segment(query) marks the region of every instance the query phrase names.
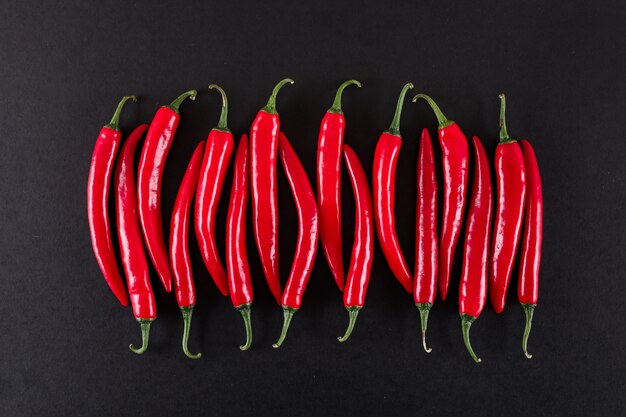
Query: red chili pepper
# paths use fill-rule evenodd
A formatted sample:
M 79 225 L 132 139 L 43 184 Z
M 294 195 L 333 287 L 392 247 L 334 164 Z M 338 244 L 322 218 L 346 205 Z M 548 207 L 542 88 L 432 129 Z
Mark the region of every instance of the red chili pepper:
M 148 265 L 139 224 L 134 169 L 134 159 L 137 145 L 148 128 L 148 124 L 142 124 L 135 129 L 124 142 L 116 167 L 114 181 L 117 222 L 120 250 L 130 296 L 130 300 L 136 320 L 140 323 L 142 336 L 142 348 L 137 348 L 132 344 L 128 347 L 137 354 L 143 354 L 148 348 L 150 325 L 156 318 L 156 306 L 153 291 L 150 283 Z
M 347 341 L 353 330 L 359 312 L 363 306 L 369 282 L 373 253 L 373 237 L 374 233 L 372 200 L 365 172 L 357 156 L 349 146 L 344 144 L 343 149 L 344 158 L 352 186 L 355 202 L 355 226 L 354 239 L 344 295 L 344 305 L 349 315 L 349 322 L 348 327 L 343 337 L 337 337 L 340 342 Z
M 413 88 L 413 84 L 407 82 L 402 89 L 399 96 L 394 116 L 389 129 L 382 133 L 376 147 L 373 166 L 373 193 L 377 235 L 384 255 L 395 277 L 409 294 L 413 291 L 413 281 L 400 247 L 395 228 L 395 179 L 397 160 L 401 145 L 401 137 L 399 127 L 401 113 L 405 96 L 408 90 Z
M 429 312 L 435 300 L 437 287 L 438 253 L 437 226 L 437 185 L 432 142 L 427 129 L 423 129 L 420 141 L 420 146 L 417 165 L 417 187 L 416 228 L 416 251 L 414 287 L 414 301 L 420 313 L 423 347 L 426 352 L 432 352 L 426 345 L 426 334 Z
M 340 181 L 341 175 L 341 155 L 345 126 L 345 118 L 341 108 L 341 101 L 343 90 L 348 86 L 354 84 L 361 88 L 360 82 L 356 80 L 349 80 L 340 85 L 337 91 L 331 108 L 327 111 L 322 120 L 319 134 L 317 156 L 317 181 L 320 227 L 320 237 L 324 253 L 335 280 L 340 290 L 344 290 L 344 274 L 342 254 L 341 185 Z
M 239 348 L 246 351 L 252 344 L 252 332 L 250 315 L 253 298 L 253 291 L 247 254 L 246 243 L 246 222 L 249 190 L 248 153 L 248 137 L 244 134 L 241 138 L 234 160 L 234 171 L 226 224 L 226 260 L 228 281 L 230 290 L 230 295 L 233 305 L 242 315 L 246 331 L 246 343 Z
M 461 231 L 465 203 L 468 173 L 468 159 L 469 155 L 467 139 L 455 122 L 447 119 L 432 98 L 424 94 L 419 94 L 412 98 L 414 102 L 421 98 L 425 99 L 433 110 L 438 121 L 438 132 L 440 144 L 442 151 L 442 164 L 444 176 L 443 211 L 439 248 L 439 262 L 438 273 L 439 291 L 441 299 L 445 300 L 449 286 L 451 270 L 455 251 Z
M 211 84 L 208 89 L 216 89 L 222 94 L 222 111 L 217 127 L 211 130 L 208 136 L 204 157 L 202 164 L 195 202 L 194 219 L 195 232 L 205 264 L 216 285 L 223 295 L 228 295 L 228 282 L 225 270 L 218 253 L 215 236 L 216 230 L 216 216 L 224 181 L 234 148 L 234 141 L 232 133 L 227 126 L 228 104 L 227 98 L 223 89 L 217 85 Z
M 483 310 L 487 298 L 488 272 L 489 238 L 493 208 L 493 198 L 490 171 L 488 159 L 480 140 L 474 135 L 473 140 L 475 159 L 475 167 L 471 203 L 466 224 L 465 242 L 463 264 L 459 292 L 459 309 L 461 320 L 464 343 L 472 358 L 477 362 L 481 362 L 472 349 L 469 336 L 470 327 Z
M 522 226 L 526 184 L 525 172 L 522 152 L 518 142 L 508 136 L 505 119 L 505 96 L 501 93 L 500 124 L 500 141 L 496 149 L 495 163 L 496 169 L 497 197 L 497 208 L 491 248 L 490 297 L 494 310 L 498 313 L 503 311 Z
M 126 101 L 130 99 L 136 102 L 136 96 L 124 96 L 120 102 L 110 122 L 102 128 L 97 139 L 92 156 L 87 188 L 87 207 L 91 238 L 94 253 L 99 266 L 108 285 L 123 306 L 128 306 L 128 297 L 118 267 L 112 243 L 112 237 L 108 209 L 108 200 L 111 175 L 116 154 L 120 143 L 121 135 L 119 128 L 119 116 Z
M 543 202 L 541 178 L 534 150 L 529 142 L 525 140 L 520 140 L 522 149 L 527 183 L 527 190 L 525 210 L 525 221 L 519 270 L 518 291 L 518 298 L 526 315 L 526 321 L 523 339 L 523 349 L 526 356 L 530 359 L 532 355 L 528 354 L 527 344 L 531 329 L 533 315 L 538 299 L 539 274 L 543 231 Z
M 157 112 L 148 130 L 142 151 L 138 171 L 138 199 L 140 220 L 147 248 L 160 279 L 166 291 L 171 292 L 171 272 L 163 232 L 163 222 L 161 214 L 161 193 L 162 177 L 166 159 L 180 119 L 179 107 L 186 98 L 194 100 L 197 94 L 196 90 L 191 90 L 182 94 L 169 105 L 161 107 Z
M 303 295 L 312 270 L 317 249 L 318 235 L 318 214 L 316 200 L 305 171 L 296 154 L 285 135 L 281 131 L 277 142 L 283 168 L 292 192 L 298 215 L 298 238 L 294 258 L 288 280 L 283 293 L 281 302 L 284 316 L 284 321 L 279 340 L 272 346 L 277 349 L 282 344 L 286 336 L 293 315 L 301 307 Z
M 278 113 L 276 109 L 276 97 L 280 89 L 287 83 L 293 84 L 293 80 L 287 78 L 282 80 L 275 86 L 267 103 L 258 113 L 251 126 L 250 139 L 251 177 L 253 228 L 264 274 L 274 298 L 280 304 L 281 296 L 281 289 L 279 273 L 278 233 L 278 210 L 277 203 L 276 170 L 277 142 L 280 129 L 280 122 Z

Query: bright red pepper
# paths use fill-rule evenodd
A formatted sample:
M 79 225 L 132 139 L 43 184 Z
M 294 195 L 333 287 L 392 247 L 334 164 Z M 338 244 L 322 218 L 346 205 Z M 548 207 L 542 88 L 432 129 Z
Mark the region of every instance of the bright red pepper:
M 465 204 L 468 175 L 468 161 L 469 155 L 467 139 L 455 122 L 447 119 L 432 98 L 424 94 L 419 94 L 412 98 L 414 102 L 421 98 L 425 99 L 429 104 L 434 112 L 439 124 L 438 131 L 439 139 L 442 152 L 442 164 L 444 177 L 443 212 L 439 245 L 439 262 L 438 273 L 439 293 L 442 300 L 446 298 L 449 285 L 452 264 L 461 229 Z
M 282 344 L 286 336 L 293 315 L 301 307 L 303 295 L 311 273 L 318 245 L 318 215 L 316 199 L 305 171 L 297 155 L 284 134 L 280 132 L 278 143 L 278 147 L 283 168 L 292 192 L 298 215 L 298 236 L 294 258 L 288 280 L 283 292 L 281 302 L 283 310 L 284 320 L 283 327 L 279 339 L 272 347 L 277 348 Z
M 227 273 L 231 300 L 234 306 L 242 315 L 246 331 L 246 343 L 239 348 L 246 351 L 252 344 L 252 333 L 250 313 L 253 300 L 253 290 L 248 261 L 246 245 L 246 221 L 249 191 L 248 144 L 248 137 L 244 134 L 241 138 L 234 160 L 234 171 L 226 224 L 226 259 Z
M 96 259 L 106 281 L 112 291 L 123 306 L 128 306 L 128 297 L 118 267 L 112 243 L 112 236 L 108 211 L 108 199 L 111 175 L 115 158 L 121 139 L 121 133 L 119 129 L 119 116 L 126 101 L 130 99 L 136 102 L 136 96 L 124 96 L 120 102 L 110 122 L 102 128 L 97 139 L 92 156 L 87 188 L 87 207 L 92 245 Z
M 426 334 L 429 312 L 435 300 L 437 287 L 438 253 L 437 224 L 437 185 L 433 149 L 432 143 L 427 129 L 422 129 L 417 166 L 417 192 L 416 221 L 416 248 L 414 287 L 414 301 L 420 313 L 423 347 L 426 352 L 431 352 L 426 343 Z
M 529 142 L 525 140 L 520 140 L 522 149 L 527 183 L 527 191 L 525 207 L 525 221 L 519 270 L 518 291 L 518 298 L 525 313 L 526 321 L 523 339 L 523 351 L 529 359 L 533 356 L 528 353 L 527 344 L 531 329 L 533 315 L 538 299 L 539 277 L 543 231 L 543 202 L 541 178 L 534 150 Z
M 343 149 L 344 160 L 351 181 L 355 202 L 355 224 L 354 239 L 344 294 L 344 305 L 349 315 L 349 324 L 344 336 L 337 338 L 341 342 L 347 341 L 353 330 L 359 312 L 363 307 L 369 282 L 373 255 L 374 225 L 372 199 L 364 170 L 357 156 L 349 146 L 344 144 Z
M 493 209 L 493 200 L 489 161 L 480 140 L 474 135 L 473 140 L 475 159 L 474 177 L 471 201 L 466 225 L 463 264 L 459 292 L 459 309 L 462 325 L 462 332 L 465 345 L 473 359 L 477 362 L 481 362 L 472 349 L 469 336 L 470 327 L 483 310 L 487 298 L 489 239 Z
M 495 161 L 497 190 L 497 208 L 492 241 L 491 256 L 490 285 L 490 299 L 495 311 L 501 314 L 505 305 L 507 292 L 518 246 L 522 225 L 526 185 L 524 162 L 521 149 L 517 141 L 508 136 L 505 119 L 505 96 L 501 93 L 500 124 L 500 141 L 496 149 Z
M 182 349 L 186 356 L 192 359 L 199 359 L 202 353 L 192 354 L 188 351 L 188 340 L 193 310 L 196 301 L 196 297 L 188 242 L 190 209 L 198 181 L 204 149 L 204 141 L 201 141 L 197 146 L 190 160 L 180 186 L 175 202 L 170 225 L 170 259 L 172 267 L 174 285 L 177 303 L 182 313 L 184 324 L 184 332 L 182 342 Z
M 276 177 L 276 165 L 278 136 L 280 129 L 280 122 L 278 113 L 276 109 L 276 97 L 279 91 L 285 84 L 295 82 L 290 79 L 284 79 L 275 86 L 267 103 L 258 113 L 252 124 L 250 134 L 250 152 L 253 230 L 263 270 L 271 292 L 279 304 L 281 299 L 281 290 L 279 270 L 278 231 L 278 215 Z
M 341 184 L 341 156 L 345 127 L 345 119 L 341 106 L 342 91 L 348 86 L 353 84 L 362 87 L 358 80 L 349 80 L 340 85 L 337 91 L 332 106 L 325 114 L 321 123 L 318 142 L 317 159 L 317 182 L 320 230 L 320 238 L 325 256 L 335 280 L 340 290 L 344 290 L 344 272 L 342 255 Z
M 208 136 L 197 189 L 195 202 L 194 219 L 195 232 L 205 264 L 216 285 L 223 295 L 228 295 L 228 282 L 226 273 L 218 253 L 215 236 L 216 232 L 216 216 L 224 181 L 234 148 L 234 141 L 232 133 L 227 126 L 228 104 L 226 94 L 222 88 L 214 84 L 209 86 L 210 89 L 216 88 L 222 95 L 222 106 L 221 115 L 217 127 L 211 130 Z
M 390 127 L 380 137 L 375 152 L 373 166 L 373 192 L 377 237 L 384 255 L 395 277 L 409 294 L 413 291 L 413 281 L 398 241 L 395 226 L 395 178 L 397 161 L 401 145 L 401 137 L 399 127 L 401 113 L 405 96 L 408 90 L 414 87 L 412 83 L 406 83 L 400 93 L 394 115 Z
M 140 323 L 142 335 L 142 348 L 137 348 L 131 344 L 129 349 L 138 354 L 144 353 L 148 348 L 150 325 L 156 318 L 156 306 L 154 296 L 149 277 L 148 264 L 139 223 L 134 168 L 134 161 L 137 145 L 148 128 L 148 124 L 141 124 L 128 137 L 122 146 L 116 167 L 114 182 L 118 234 L 121 256 L 126 278 L 130 300 L 136 320 Z

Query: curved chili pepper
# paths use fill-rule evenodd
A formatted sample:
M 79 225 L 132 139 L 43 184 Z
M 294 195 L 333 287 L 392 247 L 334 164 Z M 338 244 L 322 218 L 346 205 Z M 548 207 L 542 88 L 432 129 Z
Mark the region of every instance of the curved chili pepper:
M 384 255 L 395 277 L 409 294 L 413 291 L 413 281 L 400 247 L 396 233 L 395 224 L 395 179 L 397 160 L 401 145 L 401 137 L 399 127 L 401 113 L 405 96 L 408 90 L 414 87 L 412 83 L 406 83 L 402 89 L 399 96 L 394 116 L 390 126 L 380 137 L 375 151 L 373 167 L 373 184 L 374 212 L 378 239 Z
M 188 340 L 193 310 L 196 297 L 188 245 L 189 225 L 189 212 L 198 181 L 205 143 L 201 141 L 197 146 L 190 160 L 180 186 L 175 202 L 170 225 L 170 257 L 177 303 L 182 313 L 184 324 L 184 332 L 182 342 L 182 349 L 186 356 L 192 359 L 197 359 L 201 357 L 201 353 L 193 354 L 188 351 Z
M 298 238 L 294 258 L 288 280 L 283 293 L 281 302 L 283 310 L 284 321 L 279 340 L 272 346 L 276 348 L 280 347 L 286 336 L 293 315 L 301 307 L 303 295 L 312 270 L 317 249 L 318 235 L 318 214 L 316 200 L 305 171 L 296 154 L 285 135 L 280 131 L 278 146 L 282 165 L 293 195 L 298 215 Z
M 338 87 L 332 107 L 327 111 L 322 120 L 319 134 L 317 156 L 317 182 L 320 228 L 320 238 L 325 256 L 335 280 L 340 290 L 344 290 L 344 272 L 342 255 L 341 212 L 341 156 L 345 125 L 345 119 L 341 106 L 342 91 L 348 86 L 354 84 L 361 88 L 361 83 L 356 80 L 348 80 Z
M 123 306 L 128 306 L 128 297 L 118 267 L 113 247 L 111 230 L 108 209 L 108 200 L 111 175 L 116 154 L 120 143 L 121 135 L 119 127 L 119 118 L 123 107 L 127 100 L 137 101 L 135 96 L 125 96 L 119 103 L 109 124 L 102 127 L 96 142 L 92 156 L 87 188 L 87 209 L 92 245 L 97 262 L 108 285 Z
M 171 292 L 171 272 L 163 232 L 163 222 L 161 214 L 161 193 L 162 177 L 167 155 L 171 146 L 180 118 L 179 109 L 182 102 L 187 98 L 194 100 L 197 94 L 197 90 L 191 90 L 184 93 L 174 100 L 170 105 L 161 107 L 154 117 L 148 130 L 142 151 L 138 171 L 137 189 L 138 193 L 139 214 L 146 245 L 158 275 L 166 291 Z
M 225 270 L 218 253 L 215 236 L 216 230 L 216 216 L 224 181 L 234 148 L 234 141 L 232 133 L 227 126 L 228 104 L 227 98 L 223 89 L 217 85 L 211 84 L 208 89 L 216 89 L 222 94 L 222 106 L 221 115 L 217 127 L 211 130 L 208 136 L 196 194 L 194 214 L 194 223 L 196 235 L 205 264 L 216 285 L 223 295 L 228 295 L 228 282 Z
M 143 354 L 148 348 L 150 325 L 156 318 L 156 306 L 153 291 L 150 283 L 148 265 L 139 224 L 134 169 L 134 158 L 137 145 L 148 128 L 148 124 L 141 124 L 131 133 L 122 146 L 116 168 L 114 181 L 117 222 L 120 250 L 134 316 L 141 327 L 142 339 L 142 348 L 136 348 L 132 343 L 128 346 L 134 353 Z
M 355 225 L 354 240 L 344 294 L 344 305 L 349 315 L 349 322 L 348 327 L 343 337 L 338 337 L 339 342 L 347 341 L 353 330 L 359 312 L 363 307 L 369 282 L 373 253 L 373 237 L 374 233 L 372 200 L 367 181 L 367 177 L 357 156 L 349 146 L 343 144 L 343 155 L 350 178 L 355 200 Z
M 500 141 L 496 148 L 495 160 L 497 191 L 497 208 L 494 227 L 491 252 L 490 299 L 495 311 L 499 314 L 503 311 L 522 226 L 526 184 L 524 162 L 521 149 L 516 140 L 510 138 L 506 129 L 505 112 L 505 96 L 501 93 L 500 122 Z
M 416 248 L 414 288 L 414 301 L 420 313 L 423 348 L 426 352 L 430 353 L 432 349 L 428 348 L 426 344 L 426 334 L 429 312 L 435 300 L 437 287 L 438 252 L 437 225 L 437 184 L 432 143 L 427 129 L 423 129 L 420 141 L 420 146 L 417 165 L 417 191 L 416 222 Z
M 234 162 L 234 171 L 226 224 L 226 259 L 227 273 L 231 300 L 234 306 L 242 315 L 246 331 L 246 343 L 239 348 L 246 351 L 252 344 L 252 332 L 250 315 L 253 298 L 253 291 L 247 254 L 246 243 L 246 219 L 247 215 L 249 175 L 248 170 L 248 136 L 243 134 L 239 143 Z
M 538 296 L 539 275 L 543 229 L 543 202 L 541 178 L 534 150 L 529 142 L 521 139 L 521 144 L 527 183 L 527 190 L 525 210 L 525 222 L 519 270 L 518 291 L 518 298 L 525 313 L 526 320 L 522 346 L 527 358 L 532 358 L 527 349 L 527 344 L 531 329 L 534 310 L 537 304 Z
M 267 103 L 257 114 L 252 124 L 250 134 L 251 185 L 252 195 L 252 209 L 254 234 L 264 273 L 272 294 L 279 304 L 281 299 L 281 289 L 279 271 L 278 233 L 278 217 L 276 175 L 277 142 L 280 129 L 280 122 L 278 113 L 276 109 L 276 97 L 280 89 L 287 83 L 294 84 L 293 80 L 288 78 L 282 80 L 275 86 Z
M 419 94 L 412 98 L 414 102 L 421 98 L 425 99 L 433 110 L 438 121 L 438 133 L 442 154 L 442 164 L 444 176 L 443 211 L 439 248 L 439 258 L 438 275 L 439 291 L 441 299 L 445 300 L 448 291 L 452 264 L 461 229 L 465 204 L 468 175 L 468 161 L 469 155 L 467 139 L 455 122 L 447 119 L 432 98 L 424 94 Z
M 476 362 L 481 362 L 472 349 L 469 336 L 470 327 L 483 310 L 487 298 L 489 241 L 493 208 L 493 198 L 490 171 L 488 159 L 480 140 L 474 135 L 473 142 L 475 157 L 474 177 L 471 201 L 466 226 L 463 264 L 459 290 L 459 309 L 461 320 L 464 343 L 469 353 Z

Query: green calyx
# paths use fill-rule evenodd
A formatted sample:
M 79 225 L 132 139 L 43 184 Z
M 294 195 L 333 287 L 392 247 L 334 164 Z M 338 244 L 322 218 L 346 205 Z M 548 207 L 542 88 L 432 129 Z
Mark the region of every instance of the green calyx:
M 179 113 L 179 109 L 182 102 L 186 100 L 188 98 L 194 101 L 197 95 L 197 90 L 193 89 L 186 92 L 182 94 L 169 104 L 170 105 L 164 106 L 176 112 L 177 113 Z
M 482 360 L 476 356 L 472 348 L 470 341 L 469 332 L 472 324 L 476 319 L 476 317 L 466 314 L 460 314 L 462 327 L 462 331 L 464 343 L 469 353 L 476 363 L 480 363 Z
M 246 333 L 246 341 L 245 345 L 240 345 L 240 350 L 245 351 L 249 349 L 251 345 L 252 341 L 252 337 L 251 314 L 251 303 L 247 303 L 237 307 L 236 308 L 240 313 L 243 319 L 245 327 Z
M 277 95 L 281 88 L 286 84 L 294 84 L 294 80 L 287 78 L 282 80 L 275 86 L 269 99 L 265 107 L 262 108 L 263 111 L 270 114 L 278 114 L 276 107 L 276 101 Z
M 220 93 L 222 97 L 222 105 L 221 112 L 217 127 L 215 129 L 226 132 L 230 132 L 227 126 L 228 110 L 228 102 L 227 97 L 225 92 L 218 84 L 212 84 L 207 87 L 210 89 L 217 89 Z
M 294 314 L 298 309 L 286 306 L 282 306 L 284 319 L 283 325 L 279 339 L 276 343 L 272 345 L 274 349 L 275 348 L 279 348 L 285 340 L 289 327 L 289 326 Z
M 361 88 L 361 83 L 356 80 L 348 80 L 341 84 L 337 90 L 333 103 L 331 107 L 327 112 L 332 113 L 342 114 L 341 102 L 343 90 L 348 86 L 352 85 L 356 85 Z
M 513 143 L 517 141 L 509 137 L 506 125 L 505 110 L 506 112 L 506 100 L 504 94 L 499 95 L 500 100 L 500 104 L 499 135 L 499 143 L 502 144 Z
M 446 118 L 434 100 L 429 96 L 425 94 L 421 93 L 413 97 L 412 101 L 415 102 L 421 98 L 427 101 L 430 106 L 434 112 L 438 122 L 438 128 L 440 129 L 444 128 L 453 124 L 455 122 Z
M 154 319 L 137 318 L 136 320 L 140 323 L 141 328 L 142 340 L 142 344 L 141 348 L 136 348 L 132 342 L 129 346 L 130 350 L 137 354 L 141 354 L 145 353 L 148 347 L 149 341 L 150 326 Z
M 119 103 L 113 115 L 111 120 L 105 127 L 115 130 L 119 130 L 119 121 L 120 115 L 125 103 L 129 100 L 136 102 L 138 97 L 134 96 L 124 96 Z
M 525 314 L 525 328 L 524 332 L 522 345 L 525 356 L 529 359 L 531 359 L 532 355 L 528 353 L 527 344 L 528 340 L 531 330 L 534 311 L 536 307 L 536 304 L 521 304 Z
M 349 317 L 349 321 L 348 326 L 344 335 L 344 336 L 336 338 L 340 342 L 346 342 L 349 338 L 354 328 L 358 314 L 362 306 L 346 306 L 346 310 L 348 311 Z
M 189 352 L 188 347 L 188 341 L 190 330 L 192 316 L 194 305 L 190 305 L 192 306 L 180 307 L 182 314 L 184 322 L 184 330 L 182 342 L 182 349 L 184 353 L 188 358 L 193 359 L 199 359 L 202 355 L 201 353 L 193 354 Z
M 433 350 L 427 347 L 426 342 L 426 335 L 428 320 L 429 313 L 433 303 L 416 303 L 416 307 L 418 308 L 420 315 L 421 327 L 423 347 L 426 352 L 429 353 Z
M 398 99 L 395 111 L 394 116 L 390 125 L 389 129 L 386 130 L 386 132 L 392 135 L 396 136 L 400 136 L 400 128 L 399 130 L 401 114 L 403 108 L 403 104 L 406 94 L 408 90 L 414 87 L 412 83 L 406 83 L 403 87 L 398 98 Z

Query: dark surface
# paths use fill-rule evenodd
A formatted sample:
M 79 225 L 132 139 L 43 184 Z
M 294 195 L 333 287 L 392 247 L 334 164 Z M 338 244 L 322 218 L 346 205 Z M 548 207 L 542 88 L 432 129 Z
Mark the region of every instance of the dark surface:
M 625 233 L 624 107 L 626 103 L 624 2 L 526 3 L 500 2 L 408 2 L 395 6 L 379 4 L 323 5 L 318 2 L 234 5 L 226 1 L 186 7 L 145 2 L 64 2 L 57 5 L 3 1 L 0 25 L 0 219 L 0 416 L 316 415 L 458 415 L 617 416 L 626 414 Z M 534 359 L 525 359 L 520 348 L 524 317 L 516 299 L 514 278 L 506 310 L 498 317 L 488 305 L 472 329 L 473 344 L 484 363 L 474 364 L 463 347 L 457 310 L 459 258 L 447 302 L 438 301 L 432 311 L 428 339 L 433 351 L 429 356 L 420 348 L 418 311 L 393 277 L 377 247 L 367 301 L 351 340 L 342 346 L 334 338 L 344 332 L 348 317 L 320 250 L 302 309 L 296 314 L 287 340 L 280 350 L 271 349 L 283 319 L 264 282 L 249 227 L 249 251 L 255 286 L 253 349 L 240 353 L 244 325 L 228 299 L 220 296 L 191 245 L 199 296 L 189 347 L 204 354 L 200 361 L 190 361 L 179 350 L 183 324 L 173 296 L 165 294 L 154 278 L 159 312 L 148 353 L 138 358 L 126 345 L 139 342 L 139 328 L 128 309 L 121 308 L 105 284 L 92 254 L 86 217 L 85 188 L 94 139 L 123 94 L 140 94 L 141 102 L 128 105 L 121 120 L 124 133 L 140 122 L 149 122 L 156 109 L 191 87 L 201 91 L 196 103 L 184 103 L 179 133 L 171 150 L 164 182 L 164 216 L 168 219 L 185 166 L 195 146 L 217 122 L 220 96 L 205 89 L 215 81 L 227 90 L 231 104 L 230 125 L 237 136 L 247 131 L 258 108 L 264 104 L 275 82 L 288 75 L 297 83 L 282 90 L 278 102 L 283 127 L 313 180 L 319 122 L 339 83 L 353 77 L 363 82 L 363 88 L 350 87 L 343 97 L 348 126 L 346 140 L 356 151 L 369 172 L 379 132 L 388 127 L 400 86 L 409 81 L 438 100 L 444 112 L 470 134 L 480 135 L 491 157 L 497 140 L 498 92 L 507 93 L 509 133 L 533 141 L 543 176 L 545 200 L 545 235 L 539 305 L 529 346 Z M 398 163 L 397 210 L 399 239 L 411 267 L 414 259 L 415 164 L 420 130 L 425 126 L 435 135 L 435 119 L 425 104 L 406 101 L 402 124 L 404 146 Z M 286 280 L 296 235 L 296 216 L 286 181 L 280 173 L 281 271 Z M 351 191 L 344 171 L 344 255 L 348 263 L 354 215 Z M 222 198 L 219 238 L 223 240 L 226 200 Z

